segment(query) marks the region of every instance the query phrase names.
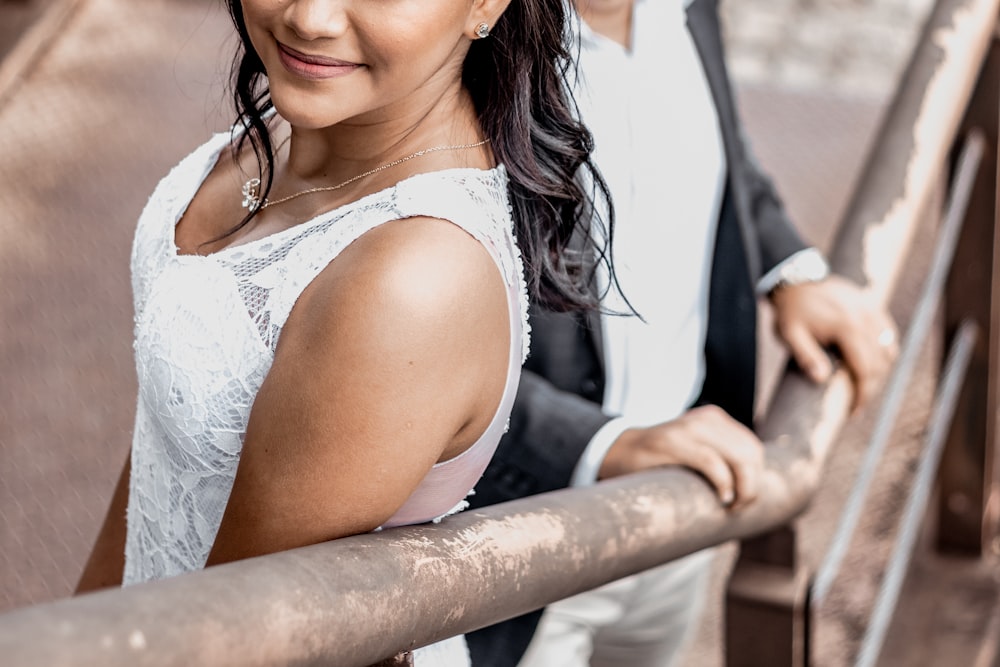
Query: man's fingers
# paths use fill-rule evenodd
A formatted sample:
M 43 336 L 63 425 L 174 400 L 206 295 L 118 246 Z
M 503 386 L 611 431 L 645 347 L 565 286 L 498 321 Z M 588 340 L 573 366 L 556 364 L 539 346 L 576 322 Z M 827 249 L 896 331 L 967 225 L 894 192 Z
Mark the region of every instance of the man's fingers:
M 808 329 L 802 326 L 787 326 L 782 333 L 790 352 L 798 365 L 811 380 L 817 383 L 822 383 L 829 379 L 833 369 L 829 357 L 824 349 Z
M 855 393 L 854 410 L 872 400 L 897 353 L 895 330 L 882 328 L 892 332 L 892 336 L 872 333 L 847 331 L 835 342 L 841 351 L 845 364 L 855 380 Z
M 742 506 L 753 501 L 757 497 L 760 486 L 760 478 L 762 470 L 762 462 L 742 458 L 729 463 L 735 477 L 736 493 L 736 501 L 733 506 Z
M 688 418 L 694 423 L 697 436 L 691 441 L 697 450 L 713 452 L 728 469 L 733 486 L 732 506 L 741 506 L 752 501 L 758 494 L 764 459 L 764 451 L 762 443 L 752 431 L 716 406 L 704 406 L 688 412 Z
M 839 276 L 831 275 L 827 279 L 814 283 L 806 283 L 776 290 L 772 295 L 772 303 L 775 307 L 778 331 L 788 344 L 793 356 L 808 376 L 815 380 L 822 377 L 824 368 L 832 370 L 828 357 L 821 362 L 816 349 L 819 345 L 838 347 L 847 369 L 855 380 L 855 409 L 873 398 L 879 390 L 881 382 L 898 352 L 897 331 L 891 316 L 857 285 Z
M 695 445 L 686 448 L 683 456 L 685 460 L 684 465 L 702 474 L 715 489 L 722 503 L 727 506 L 731 505 L 737 500 L 734 474 L 732 469 L 718 452 L 711 448 Z
M 872 377 L 874 373 L 873 361 L 868 358 L 874 357 L 874 349 L 869 350 L 865 347 L 871 347 L 871 343 L 861 339 L 845 336 L 836 343 L 848 370 L 854 379 L 855 393 L 853 409 L 857 409 L 868 401 L 874 390 Z
M 705 477 L 725 505 L 738 507 L 753 500 L 758 493 L 764 457 L 763 445 L 753 432 L 717 406 L 708 405 L 694 408 L 674 420 L 648 427 L 631 428 L 623 432 L 609 450 L 602 465 L 602 478 L 660 466 L 677 465 L 692 469 Z
M 707 444 L 718 451 L 732 471 L 735 487 L 735 498 L 734 507 L 740 507 L 753 501 L 758 496 L 764 463 L 764 448 L 758 437 L 751 430 L 725 414 L 725 436 Z

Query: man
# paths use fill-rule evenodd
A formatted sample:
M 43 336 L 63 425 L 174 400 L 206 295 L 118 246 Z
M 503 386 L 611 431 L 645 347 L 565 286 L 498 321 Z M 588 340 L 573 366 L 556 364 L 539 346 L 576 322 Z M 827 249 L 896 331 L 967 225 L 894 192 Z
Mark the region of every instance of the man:
M 855 284 L 828 274 L 823 258 L 796 234 L 769 180 L 760 171 L 744 141 L 725 68 L 716 0 L 575 0 L 581 18 L 578 95 L 582 118 L 595 135 L 595 161 L 609 184 L 615 209 L 614 267 L 621 290 L 607 289 L 601 303 L 607 312 L 627 312 L 632 305 L 640 318 L 594 313 L 558 314 L 535 309 L 532 315 L 532 351 L 524 369 L 509 431 L 471 501 L 477 507 L 662 465 L 683 465 L 703 474 L 727 506 L 738 507 L 753 500 L 763 464 L 762 445 L 752 430 L 756 349 L 756 301 L 767 293 L 775 309 L 777 329 L 799 366 L 817 383 L 826 380 L 832 369 L 824 348 L 836 346 L 854 377 L 858 405 L 871 397 L 897 353 L 892 319 L 869 302 Z M 712 552 L 708 550 L 549 606 L 542 617 L 534 613 L 467 635 L 475 667 L 513 666 L 536 667 L 599 665 L 635 667 L 670 665 L 688 637 L 700 610 Z

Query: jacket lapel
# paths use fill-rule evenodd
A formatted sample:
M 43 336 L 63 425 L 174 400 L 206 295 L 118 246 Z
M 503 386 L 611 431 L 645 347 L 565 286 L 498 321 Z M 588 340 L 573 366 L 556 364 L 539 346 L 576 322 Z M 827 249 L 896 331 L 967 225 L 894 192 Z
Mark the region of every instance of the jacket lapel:
M 744 163 L 743 138 L 740 133 L 735 102 L 726 69 L 725 58 L 718 15 L 718 0 L 692 0 L 687 9 L 687 25 L 699 55 L 715 104 L 727 162 L 727 167 L 731 175 Z M 750 250 L 758 247 L 755 230 L 745 222 L 750 219 L 750 203 L 740 178 L 730 177 L 727 185 L 733 198 L 743 242 L 749 279 L 753 284 L 761 273 L 759 254 Z

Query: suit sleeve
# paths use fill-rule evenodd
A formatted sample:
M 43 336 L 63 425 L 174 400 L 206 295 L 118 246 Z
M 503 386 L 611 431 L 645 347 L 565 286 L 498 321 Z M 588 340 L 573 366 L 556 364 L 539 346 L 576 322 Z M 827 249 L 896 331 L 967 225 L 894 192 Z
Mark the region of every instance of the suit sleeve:
M 539 375 L 529 370 L 523 370 L 511 417 L 509 430 L 500 441 L 497 451 L 469 503 L 474 507 L 480 507 L 569 486 L 576 465 L 594 434 L 612 418 L 602 412 L 600 405 L 571 392 L 560 389 Z

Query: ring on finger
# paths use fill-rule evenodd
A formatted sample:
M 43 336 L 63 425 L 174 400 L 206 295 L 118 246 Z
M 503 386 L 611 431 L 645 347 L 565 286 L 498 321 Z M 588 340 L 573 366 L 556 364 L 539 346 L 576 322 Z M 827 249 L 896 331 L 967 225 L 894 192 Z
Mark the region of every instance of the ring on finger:
M 896 334 L 894 329 L 890 327 L 885 327 L 879 334 L 877 338 L 877 342 L 881 347 L 886 348 L 891 347 L 896 341 Z

